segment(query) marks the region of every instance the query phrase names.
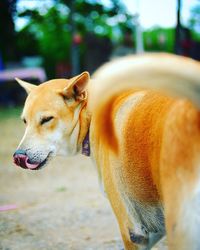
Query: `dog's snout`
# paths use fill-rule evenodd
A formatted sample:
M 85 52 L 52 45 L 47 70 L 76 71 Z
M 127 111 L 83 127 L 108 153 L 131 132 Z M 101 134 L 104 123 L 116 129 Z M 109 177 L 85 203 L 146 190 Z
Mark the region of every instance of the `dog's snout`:
M 27 168 L 26 165 L 27 158 L 28 158 L 25 151 L 23 150 L 16 150 L 16 151 L 13 156 L 14 163 L 18 166 L 21 166 L 23 168 Z
M 39 166 L 41 162 L 42 161 L 38 161 L 38 162 L 32 160 L 26 153 L 26 151 L 22 150 L 18 150 L 14 153 L 13 158 L 13 160 L 16 165 L 21 167 L 25 169 L 37 169 Z

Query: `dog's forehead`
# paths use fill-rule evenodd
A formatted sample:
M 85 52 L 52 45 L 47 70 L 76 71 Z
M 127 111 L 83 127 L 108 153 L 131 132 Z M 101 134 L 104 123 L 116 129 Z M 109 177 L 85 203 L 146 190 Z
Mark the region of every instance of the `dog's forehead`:
M 69 80 L 65 79 L 55 79 L 57 80 L 52 80 L 44 83 L 36 87 L 28 96 L 26 100 L 22 116 L 33 115 L 36 113 L 46 111 L 53 110 L 57 109 L 58 110 L 61 108 L 64 103 L 62 98 L 61 97 L 57 92 L 59 90 L 64 88 L 69 84 Z
M 68 79 L 52 79 L 54 80 L 50 80 L 41 84 L 37 86 L 38 87 L 33 90 L 37 92 L 44 91 L 53 90 L 62 89 L 66 87 L 67 87 L 70 82 L 70 80 Z

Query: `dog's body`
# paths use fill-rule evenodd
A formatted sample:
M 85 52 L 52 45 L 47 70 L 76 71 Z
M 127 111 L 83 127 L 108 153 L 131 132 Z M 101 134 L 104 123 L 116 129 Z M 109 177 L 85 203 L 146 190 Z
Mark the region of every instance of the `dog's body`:
M 91 156 L 97 166 L 100 180 L 117 218 L 124 243 L 126 249 L 150 249 L 167 231 L 169 249 L 200 249 L 200 240 L 198 235 L 200 228 L 198 209 L 200 197 L 199 159 L 200 145 L 200 115 L 198 109 L 200 70 L 199 65 L 191 60 L 167 55 L 145 55 L 140 57 L 129 57 L 106 65 L 94 74 L 95 80 L 90 82 L 88 87 L 88 74 L 84 73 L 69 80 L 60 79 L 50 81 L 37 87 L 19 80 L 20 83 L 29 93 L 22 116 L 27 124 L 26 132 L 14 156 L 16 164 L 28 169 L 37 169 L 46 163 L 47 158 L 51 155 L 61 154 L 70 155 L 78 153 L 87 134 L 90 133 L 90 140 Z M 187 97 L 188 100 L 166 96 L 164 92 L 158 92 L 154 90 L 163 90 L 169 93 Z M 121 65 L 116 73 L 115 65 Z

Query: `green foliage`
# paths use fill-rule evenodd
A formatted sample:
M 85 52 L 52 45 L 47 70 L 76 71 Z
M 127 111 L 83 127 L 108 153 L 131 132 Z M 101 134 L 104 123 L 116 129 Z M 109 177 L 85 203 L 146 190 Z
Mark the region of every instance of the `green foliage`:
M 6 119 L 13 117 L 19 117 L 22 111 L 22 107 L 16 107 L 4 108 L 0 107 L 0 121 L 4 121 Z
M 70 62 L 70 52 L 72 40 L 72 35 L 74 30 L 84 39 L 87 33 L 91 33 L 101 37 L 106 37 L 112 40 L 119 40 L 123 37 L 124 29 L 134 30 L 133 23 L 134 17 L 127 13 L 125 8 L 120 1 L 113 0 L 110 6 L 105 6 L 98 1 L 82 0 L 71 1 L 67 0 L 57 0 L 53 7 L 51 7 L 41 14 L 41 11 L 37 9 L 33 10 L 27 10 L 24 12 L 19 14 L 19 17 L 27 17 L 29 21 L 26 27 L 20 31 L 18 36 L 21 41 L 19 45 L 20 49 L 24 49 L 25 51 L 30 53 L 29 48 L 43 56 L 49 78 L 54 76 L 55 68 L 55 64 L 62 62 L 69 64 Z M 80 43 L 80 50 L 81 56 L 82 58 L 85 52 L 85 47 L 84 43 Z M 74 10 L 73 23 L 72 22 L 72 10 Z M 26 38 L 29 37 L 29 41 L 25 45 Z
M 173 52 L 174 50 L 174 45 L 175 29 L 173 28 L 162 28 L 158 27 L 146 31 L 143 33 L 144 45 L 146 51 L 158 51 Z
M 27 56 L 37 55 L 39 52 L 39 47 L 38 42 L 34 34 L 30 31 L 29 26 L 24 27 L 21 31 L 16 34 L 16 45 L 18 49 L 18 53 L 22 53 Z
M 32 11 L 27 10 L 19 16 L 29 16 L 30 20 L 27 26 L 23 30 L 19 32 L 19 36 L 23 37 L 24 39 L 21 39 L 21 49 L 23 45 L 26 50 L 29 45 L 34 44 L 30 48 L 30 50 L 34 51 L 39 54 L 43 56 L 46 69 L 49 76 L 53 78 L 55 70 L 55 65 L 59 62 L 64 61 L 68 62 L 70 57 L 69 50 L 71 37 L 69 32 L 70 28 L 68 24 L 69 22 L 69 15 L 62 15 L 57 6 L 49 8 L 45 15 L 40 15 L 39 11 L 36 10 Z M 29 43 L 25 39 L 29 35 Z

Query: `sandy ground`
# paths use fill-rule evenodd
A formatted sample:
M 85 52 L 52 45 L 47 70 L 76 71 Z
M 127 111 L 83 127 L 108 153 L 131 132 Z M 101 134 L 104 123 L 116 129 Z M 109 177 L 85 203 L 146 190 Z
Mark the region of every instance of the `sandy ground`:
M 123 248 L 117 224 L 108 202 L 106 198 L 104 198 L 99 189 L 96 171 L 89 158 L 83 156 L 79 156 L 72 158 L 55 158 L 45 169 L 38 171 L 28 171 L 14 166 L 12 162 L 12 155 L 23 133 L 24 126 L 18 117 L 9 117 L 0 120 L 0 206 L 10 204 L 18 206 L 13 210 L 0 212 L 0 250 L 93 250 L 118 250 Z M 165 249 L 162 242 L 156 249 Z

